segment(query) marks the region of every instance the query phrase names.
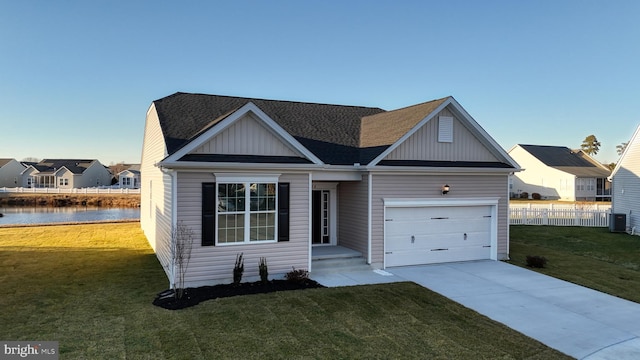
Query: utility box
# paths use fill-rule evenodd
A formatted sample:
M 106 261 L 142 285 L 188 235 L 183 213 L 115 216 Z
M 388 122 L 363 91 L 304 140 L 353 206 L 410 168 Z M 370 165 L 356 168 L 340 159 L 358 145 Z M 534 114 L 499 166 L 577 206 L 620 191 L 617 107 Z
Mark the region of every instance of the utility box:
M 609 219 L 609 228 L 610 232 L 626 232 L 626 214 L 615 213 L 611 213 Z

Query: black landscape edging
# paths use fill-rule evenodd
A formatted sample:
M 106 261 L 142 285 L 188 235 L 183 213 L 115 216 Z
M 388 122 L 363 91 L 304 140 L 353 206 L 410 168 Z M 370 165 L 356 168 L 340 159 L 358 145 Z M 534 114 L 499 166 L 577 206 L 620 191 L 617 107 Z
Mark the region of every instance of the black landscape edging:
M 326 287 L 313 280 L 307 279 L 306 280 L 297 282 L 285 280 L 272 280 L 265 284 L 262 281 L 241 283 L 237 285 L 231 284 L 223 284 L 211 286 L 206 286 L 194 288 L 186 288 L 181 299 L 176 299 L 172 290 L 166 290 L 158 294 L 154 300 L 153 305 L 170 310 L 178 310 L 194 306 L 204 301 L 219 298 L 255 294 L 269 293 L 279 291 L 299 290 L 313 288 L 322 288 Z

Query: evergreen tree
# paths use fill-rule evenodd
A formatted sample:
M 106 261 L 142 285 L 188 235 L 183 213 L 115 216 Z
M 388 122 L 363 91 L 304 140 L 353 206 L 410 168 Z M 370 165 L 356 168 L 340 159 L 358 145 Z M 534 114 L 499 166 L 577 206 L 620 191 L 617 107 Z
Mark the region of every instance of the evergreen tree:
M 592 135 L 587 136 L 583 141 L 581 148 L 583 151 L 589 155 L 596 155 L 598 152 L 601 145 L 601 143 L 597 140 L 596 136 L 592 134 Z

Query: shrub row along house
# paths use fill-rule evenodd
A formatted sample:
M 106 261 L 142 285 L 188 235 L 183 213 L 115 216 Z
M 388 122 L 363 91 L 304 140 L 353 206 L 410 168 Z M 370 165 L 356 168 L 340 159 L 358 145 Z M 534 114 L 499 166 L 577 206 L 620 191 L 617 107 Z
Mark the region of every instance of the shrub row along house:
M 107 186 L 112 185 L 114 176 L 111 171 L 97 160 L 75 159 L 46 159 L 39 162 L 19 162 L 14 159 L 0 159 L 0 187 L 49 188 L 68 189 Z M 117 174 L 118 184 L 126 188 L 138 188 L 140 183 L 140 176 L 139 165 L 132 165 Z
M 391 111 L 378 108 L 307 103 L 187 93 L 177 93 L 153 102 L 147 113 L 142 157 L 141 226 L 173 285 L 177 276 L 172 255 L 175 237 L 171 234 L 180 224 L 191 229 L 195 241 L 185 279 L 185 287 L 231 281 L 236 254 L 244 253 L 247 276 L 257 276 L 259 257 L 267 257 L 270 273 L 285 273 L 294 267 L 313 270 L 312 252 L 319 247 L 345 247 L 360 253 L 373 268 L 482 259 L 504 259 L 508 257 L 508 177 L 520 167 L 462 107 L 452 96 Z

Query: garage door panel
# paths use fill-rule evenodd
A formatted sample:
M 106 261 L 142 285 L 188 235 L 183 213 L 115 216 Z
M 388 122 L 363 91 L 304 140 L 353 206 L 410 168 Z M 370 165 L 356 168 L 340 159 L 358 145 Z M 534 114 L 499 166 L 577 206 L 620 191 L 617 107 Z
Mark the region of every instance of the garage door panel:
M 385 222 L 385 266 L 397 266 L 433 263 L 487 259 L 491 258 L 492 210 L 491 206 L 437 206 L 431 207 L 387 208 Z
M 481 260 L 490 258 L 490 248 L 481 246 L 473 248 L 452 248 L 445 250 L 438 250 L 404 251 L 396 253 L 392 255 L 387 255 L 387 267 L 414 265 L 463 261 Z
M 388 239 L 387 251 L 409 250 L 407 251 L 439 248 L 446 247 L 484 246 L 490 245 L 490 236 L 489 232 L 468 232 L 465 240 L 464 233 L 457 234 L 435 235 L 430 235 L 414 236 L 413 242 L 411 236 L 395 236 Z

